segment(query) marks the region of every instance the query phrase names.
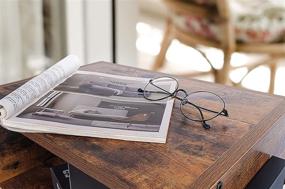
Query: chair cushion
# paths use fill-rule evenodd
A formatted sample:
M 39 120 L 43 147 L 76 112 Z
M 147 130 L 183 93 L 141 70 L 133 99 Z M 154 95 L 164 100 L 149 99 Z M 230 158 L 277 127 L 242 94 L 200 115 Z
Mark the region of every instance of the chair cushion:
M 285 32 L 285 2 L 282 0 L 277 3 L 275 2 L 279 0 L 253 0 L 251 1 L 243 0 L 231 0 L 230 2 L 232 15 L 236 34 L 236 40 L 239 42 L 249 43 L 258 42 L 267 42 L 265 43 L 283 41 Z M 174 22 L 177 26 L 183 30 L 212 39 L 221 40 L 222 36 L 221 29 L 219 26 L 218 21 L 214 18 L 208 19 L 197 16 L 183 15 L 179 15 L 173 14 L 172 17 Z

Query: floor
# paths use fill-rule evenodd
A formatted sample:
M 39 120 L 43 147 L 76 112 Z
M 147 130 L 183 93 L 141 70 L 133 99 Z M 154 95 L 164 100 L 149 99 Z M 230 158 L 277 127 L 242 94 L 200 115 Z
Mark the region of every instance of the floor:
M 138 51 L 138 67 L 145 69 L 151 69 L 155 57 L 158 53 L 160 49 L 160 44 L 162 40 L 164 27 L 164 20 L 161 18 L 144 14 L 141 15 L 136 27 L 138 37 L 136 42 L 136 46 Z M 167 62 L 165 66 L 158 71 L 174 74 L 186 74 L 197 70 L 200 71 L 206 71 L 210 69 L 210 67 L 199 53 L 192 48 L 183 44 L 176 40 L 174 40 L 171 45 L 167 53 L 166 58 Z M 254 90 L 266 92 L 269 85 L 269 81 L 270 73 L 268 68 L 264 66 L 260 66 L 249 74 L 244 80 L 242 84 L 245 87 Z M 283 84 L 285 72 L 285 60 L 278 64 L 278 69 L 276 77 L 275 94 L 285 96 L 285 88 Z M 221 68 L 223 61 L 223 52 L 214 48 L 205 48 L 203 49 L 216 68 Z M 241 65 L 255 61 L 263 56 L 258 55 L 248 55 L 239 53 L 235 53 L 232 58 L 232 65 L 235 66 Z M 246 72 L 246 68 L 233 71 L 230 76 L 233 81 L 238 82 Z M 213 76 L 204 76 L 197 78 L 208 81 L 213 81 Z

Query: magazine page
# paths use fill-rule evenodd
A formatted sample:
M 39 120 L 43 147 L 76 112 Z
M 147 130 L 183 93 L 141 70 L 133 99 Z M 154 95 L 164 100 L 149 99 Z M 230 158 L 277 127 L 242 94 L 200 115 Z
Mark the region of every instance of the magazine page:
M 138 92 L 138 88 L 144 88 L 150 79 L 143 78 L 119 76 L 102 73 L 82 71 L 78 71 L 55 88 L 49 92 L 35 103 L 23 111 L 9 119 L 7 123 L 9 129 L 17 131 L 54 133 L 84 136 L 88 136 L 129 140 L 155 142 L 165 142 L 172 110 L 173 100 L 166 99 L 161 101 L 155 102 L 149 101 L 144 98 L 143 94 Z M 167 83 L 168 88 L 176 88 L 175 83 Z
M 54 87 L 65 78 L 66 78 L 76 71 L 80 66 L 78 57 L 73 55 L 69 55 L 39 75 L 35 77 L 11 93 L 0 100 L 0 119 L 6 119 L 21 110 L 29 104 L 35 99 L 39 98 L 41 96 L 49 90 Z

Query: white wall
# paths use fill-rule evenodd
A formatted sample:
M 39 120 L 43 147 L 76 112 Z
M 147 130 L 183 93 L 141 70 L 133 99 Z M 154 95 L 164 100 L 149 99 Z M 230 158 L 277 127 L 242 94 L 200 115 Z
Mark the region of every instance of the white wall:
M 87 0 L 84 2 L 85 10 L 85 16 L 84 20 L 85 26 L 85 48 L 86 62 L 90 63 L 98 61 L 112 61 L 112 25 L 111 0 Z
M 42 1 L 26 0 L 1 0 L 0 3 L 0 84 L 22 79 L 25 77 L 29 77 L 34 74 L 39 69 L 44 67 L 46 62 L 44 52 L 43 26 L 42 9 Z
M 139 9 L 138 8 L 138 1 L 130 0 L 117 0 L 116 3 L 116 23 L 117 29 L 116 27 L 117 33 L 116 35 L 117 39 L 117 63 L 132 66 L 136 66 L 137 64 L 137 59 L 136 40 L 137 36 L 136 29 L 136 24 L 138 20 Z
M 66 0 L 66 17 L 67 49 L 67 53 L 70 53 L 79 55 L 83 64 L 90 63 L 102 60 L 111 62 L 113 58 L 112 47 L 112 0 Z M 116 44 L 116 50 L 117 63 L 122 64 L 135 66 L 137 62 L 136 57 L 136 48 L 135 44 L 136 40 L 136 26 L 138 11 L 137 1 L 131 0 L 116 0 Z
M 64 10 L 65 8 L 65 35 L 67 36 L 61 36 L 66 38 L 66 48 L 67 54 L 74 54 L 80 57 L 81 64 L 85 64 L 86 60 L 85 49 L 85 40 L 84 36 L 85 36 L 84 14 L 84 5 L 82 0 L 66 0 Z M 64 22 L 64 18 L 63 17 L 62 22 Z

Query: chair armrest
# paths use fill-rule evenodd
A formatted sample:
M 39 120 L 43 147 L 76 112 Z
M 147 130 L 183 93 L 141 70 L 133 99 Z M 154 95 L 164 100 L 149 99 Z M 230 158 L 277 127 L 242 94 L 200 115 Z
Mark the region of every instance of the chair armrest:
M 178 0 L 163 0 L 164 4 L 172 11 L 178 14 L 188 15 L 192 15 L 204 17 L 210 17 L 214 15 L 217 15 L 217 11 L 214 7 L 204 6 L 195 5 L 194 3 L 189 3 Z

